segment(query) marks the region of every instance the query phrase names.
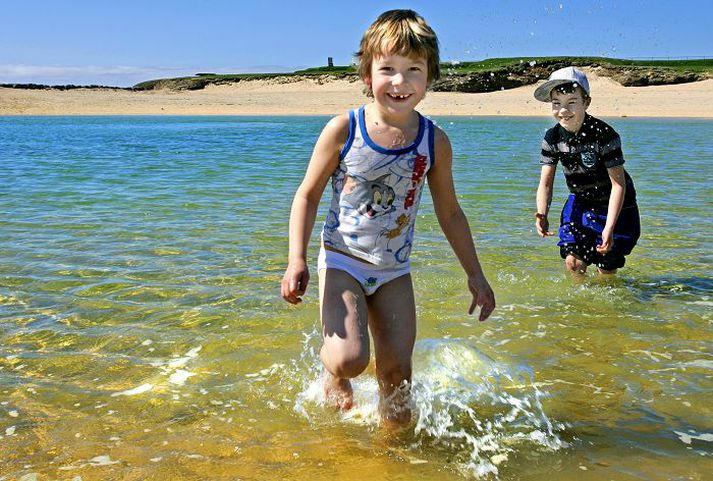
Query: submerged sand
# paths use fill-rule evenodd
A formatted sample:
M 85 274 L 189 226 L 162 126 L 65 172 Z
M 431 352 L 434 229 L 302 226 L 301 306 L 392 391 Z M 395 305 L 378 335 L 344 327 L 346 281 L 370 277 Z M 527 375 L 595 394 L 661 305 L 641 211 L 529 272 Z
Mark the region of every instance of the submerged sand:
M 369 100 L 363 95 L 361 83 L 339 80 L 323 83 L 311 79 L 290 83 L 279 83 L 274 80 L 251 80 L 228 85 L 211 85 L 202 90 L 188 91 L 131 91 L 108 89 L 40 90 L 0 88 L 0 115 L 332 115 L 344 112 Z M 640 87 L 624 87 L 612 80 L 589 72 L 593 100 L 589 113 L 605 117 L 694 117 L 713 118 L 713 79 L 686 84 Z M 485 116 L 549 116 L 548 106 L 533 99 L 534 85 L 514 89 L 488 93 L 429 92 L 418 109 L 428 115 Z

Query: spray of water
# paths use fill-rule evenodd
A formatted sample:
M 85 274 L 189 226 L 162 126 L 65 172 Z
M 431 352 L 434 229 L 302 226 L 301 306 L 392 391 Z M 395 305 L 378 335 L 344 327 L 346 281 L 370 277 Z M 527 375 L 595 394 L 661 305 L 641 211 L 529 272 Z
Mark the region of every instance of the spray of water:
M 464 476 L 480 478 L 498 475 L 499 471 L 511 455 L 522 449 L 556 450 L 567 446 L 556 433 L 564 429 L 563 425 L 551 421 L 544 412 L 541 401 L 547 395 L 536 387 L 531 370 L 526 366 L 513 366 L 493 360 L 465 341 L 454 339 L 425 339 L 417 342 L 414 351 L 413 383 L 411 388 L 413 417 L 409 435 L 401 438 L 403 444 L 398 450 L 411 462 L 444 462 L 447 458 Z M 312 422 L 325 422 L 324 409 L 325 402 L 321 382 L 322 369 L 317 352 L 319 334 L 315 332 L 305 336 L 303 349 L 299 358 L 295 360 L 287 375 L 302 382 L 302 389 L 296 396 L 294 410 Z M 354 396 L 354 407 L 341 415 L 335 422 L 362 424 L 372 429 L 378 429 L 378 384 L 373 375 L 366 373 L 353 380 Z

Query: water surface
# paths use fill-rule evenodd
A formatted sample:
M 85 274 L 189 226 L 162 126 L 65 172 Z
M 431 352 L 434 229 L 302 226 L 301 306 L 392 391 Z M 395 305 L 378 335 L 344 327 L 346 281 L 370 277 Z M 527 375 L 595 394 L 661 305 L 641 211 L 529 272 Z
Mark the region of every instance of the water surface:
M 373 365 L 356 383 L 358 408 L 344 417 L 320 405 L 316 290 L 313 284 L 304 305 L 294 308 L 279 299 L 279 282 L 285 265 L 288 208 L 325 117 L 1 117 L 0 132 L 0 480 L 37 474 L 38 479 L 383 479 L 622 480 L 705 479 L 713 469 L 713 278 L 711 274 L 713 218 L 711 179 L 713 121 L 609 119 L 623 137 L 626 166 L 637 187 L 644 232 L 640 243 L 616 278 L 573 282 L 564 274 L 555 239 L 539 239 L 533 229 L 534 196 L 539 175 L 539 144 L 550 120 L 510 118 L 436 118 L 453 142 L 455 185 L 476 237 L 482 262 L 496 293 L 499 307 L 490 320 L 481 324 L 465 314 L 469 302 L 464 278 L 437 225 L 430 198 L 424 196 L 412 259 L 419 318 L 414 380 L 417 418 L 409 431 L 391 436 L 376 427 Z M 559 172 L 553 202 L 557 210 L 567 194 Z M 309 250 L 314 265 L 317 245 Z

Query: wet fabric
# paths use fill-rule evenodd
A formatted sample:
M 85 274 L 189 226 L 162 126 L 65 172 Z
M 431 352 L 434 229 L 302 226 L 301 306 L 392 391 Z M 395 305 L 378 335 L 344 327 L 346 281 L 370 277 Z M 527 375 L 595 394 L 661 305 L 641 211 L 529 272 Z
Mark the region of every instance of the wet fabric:
M 540 164 L 545 165 L 554 165 L 561 164 L 567 185 L 571 193 L 576 194 L 581 200 L 592 204 L 607 205 L 611 190 L 611 182 L 607 169 L 625 164 L 619 133 L 606 123 L 587 114 L 577 134 L 569 132 L 558 124 L 547 131 L 542 143 Z M 625 171 L 626 193 L 623 206 L 627 207 L 636 204 L 636 192 L 630 175 Z
M 328 250 L 321 248 L 318 258 L 318 272 L 321 276 L 324 269 L 337 269 L 347 273 L 359 283 L 367 296 L 371 295 L 377 291 L 379 287 L 390 281 L 402 276 L 410 273 L 410 263 L 402 264 L 396 267 L 380 267 L 350 257 L 338 252 Z
M 606 224 L 607 212 L 607 206 L 593 207 L 580 201 L 574 193 L 570 195 L 561 213 L 561 225 L 559 231 L 559 239 L 560 254 L 563 259 L 572 254 L 580 258 L 588 265 L 593 264 L 604 270 L 611 270 L 623 267 L 625 263 L 625 256 L 631 253 L 640 236 L 640 219 L 637 205 L 622 208 L 614 230 L 612 250 L 603 255 L 596 251 L 596 246 L 601 245 L 602 241 L 601 234 Z
M 434 136 L 435 128 L 432 122 L 419 114 L 419 131 L 411 145 L 402 148 L 388 149 L 378 145 L 370 138 L 367 130 L 364 107 L 350 112 L 349 136 L 340 155 L 340 162 L 331 179 L 332 189 L 332 200 L 321 234 L 323 245 L 382 267 L 394 267 L 408 263 L 413 244 L 414 230 L 420 200 L 427 173 L 434 162 Z

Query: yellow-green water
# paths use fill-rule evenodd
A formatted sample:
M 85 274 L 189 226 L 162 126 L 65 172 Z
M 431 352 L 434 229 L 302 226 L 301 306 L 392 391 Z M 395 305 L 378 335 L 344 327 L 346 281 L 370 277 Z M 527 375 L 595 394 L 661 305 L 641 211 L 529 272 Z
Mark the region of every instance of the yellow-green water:
M 476 235 L 483 265 L 498 297 L 498 310 L 485 324 L 468 317 L 465 281 L 438 228 L 426 195 L 417 227 L 417 242 L 412 259 L 419 319 L 414 378 L 415 421 L 408 432 L 387 434 L 375 424 L 376 390 L 372 368 L 356 381 L 357 407 L 345 417 L 320 405 L 316 289 L 312 285 L 305 305 L 292 308 L 279 299 L 279 281 L 284 270 L 288 206 L 325 118 L 140 118 L 5 118 L 0 118 L 0 479 L 124 480 L 165 479 L 356 479 L 704 480 L 713 472 L 713 280 L 711 272 L 713 121 L 611 119 L 623 138 L 627 165 L 638 189 L 644 236 L 617 278 L 572 282 L 563 272 L 554 240 L 537 238 L 532 225 L 540 140 L 549 120 L 500 118 L 436 119 L 454 142 L 456 189 Z M 561 204 L 566 194 L 563 180 L 558 177 L 554 203 Z

